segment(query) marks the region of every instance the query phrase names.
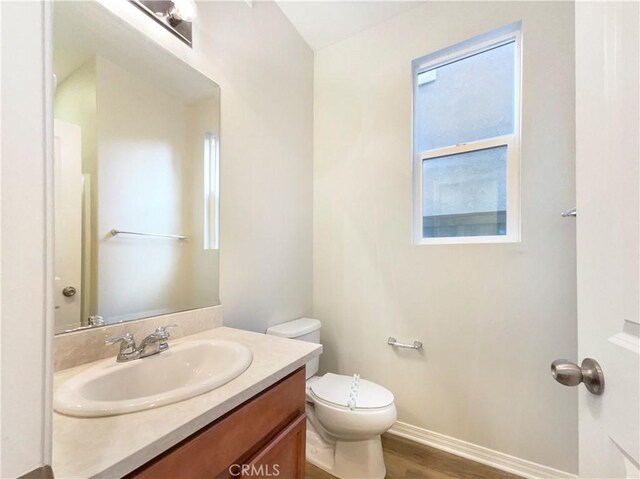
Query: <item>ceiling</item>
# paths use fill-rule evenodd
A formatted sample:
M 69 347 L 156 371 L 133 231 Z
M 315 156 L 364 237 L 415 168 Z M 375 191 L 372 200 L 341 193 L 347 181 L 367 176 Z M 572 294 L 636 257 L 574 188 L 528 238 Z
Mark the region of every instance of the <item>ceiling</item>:
M 315 51 L 340 41 L 383 22 L 407 10 L 418 6 L 425 2 L 418 0 L 409 1 L 403 0 L 370 1 L 364 0 L 330 1 L 275 0 L 281 9 L 308 44 Z

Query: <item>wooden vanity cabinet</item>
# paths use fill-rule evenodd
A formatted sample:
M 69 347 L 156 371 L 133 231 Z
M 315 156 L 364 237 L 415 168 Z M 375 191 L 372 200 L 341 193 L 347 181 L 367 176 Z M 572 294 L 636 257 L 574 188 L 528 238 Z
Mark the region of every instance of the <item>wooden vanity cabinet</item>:
M 127 476 L 131 479 L 211 479 L 233 478 L 270 479 L 276 478 L 289 479 L 303 479 L 305 467 L 306 422 L 305 415 L 305 371 L 303 367 L 293 373 L 149 462 Z

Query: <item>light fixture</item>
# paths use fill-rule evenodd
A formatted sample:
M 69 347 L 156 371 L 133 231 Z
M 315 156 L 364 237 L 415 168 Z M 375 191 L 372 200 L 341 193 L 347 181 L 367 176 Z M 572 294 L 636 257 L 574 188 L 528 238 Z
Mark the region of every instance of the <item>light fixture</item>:
M 195 0 L 130 0 L 130 2 L 146 13 L 187 44 L 192 46 L 192 25 L 197 15 L 197 9 Z
M 173 0 L 170 8 L 165 14 L 161 13 L 169 24 L 174 27 L 183 22 L 190 22 L 192 23 L 197 15 L 197 8 L 194 0 Z

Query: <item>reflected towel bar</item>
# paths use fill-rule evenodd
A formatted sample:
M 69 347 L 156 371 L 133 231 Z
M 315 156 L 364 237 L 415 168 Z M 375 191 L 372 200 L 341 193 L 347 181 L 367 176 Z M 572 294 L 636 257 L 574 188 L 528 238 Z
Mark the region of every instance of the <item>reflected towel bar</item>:
M 180 235 L 161 234 L 153 233 L 138 232 L 118 230 L 113 228 L 110 232 L 112 236 L 116 236 L 122 234 L 131 235 L 148 236 L 155 237 L 172 238 L 180 240 L 186 240 L 187 238 L 186 236 Z
M 390 337 L 389 337 L 387 341 L 387 344 L 391 346 L 403 348 L 407 348 L 417 350 L 421 350 L 423 346 L 422 342 L 418 341 L 417 340 L 412 343 L 414 344 L 406 344 L 397 342 L 396 338 Z

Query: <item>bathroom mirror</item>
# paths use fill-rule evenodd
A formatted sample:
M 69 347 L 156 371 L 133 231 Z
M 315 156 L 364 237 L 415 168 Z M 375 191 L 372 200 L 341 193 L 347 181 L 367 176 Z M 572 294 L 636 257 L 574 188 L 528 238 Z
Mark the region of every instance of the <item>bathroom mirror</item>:
M 54 106 L 55 282 L 55 333 L 217 305 L 219 301 L 218 286 L 219 130 L 220 89 L 215 83 L 115 16 L 97 2 L 54 2 L 54 63 L 55 83 Z M 133 5 L 126 5 L 142 15 Z

